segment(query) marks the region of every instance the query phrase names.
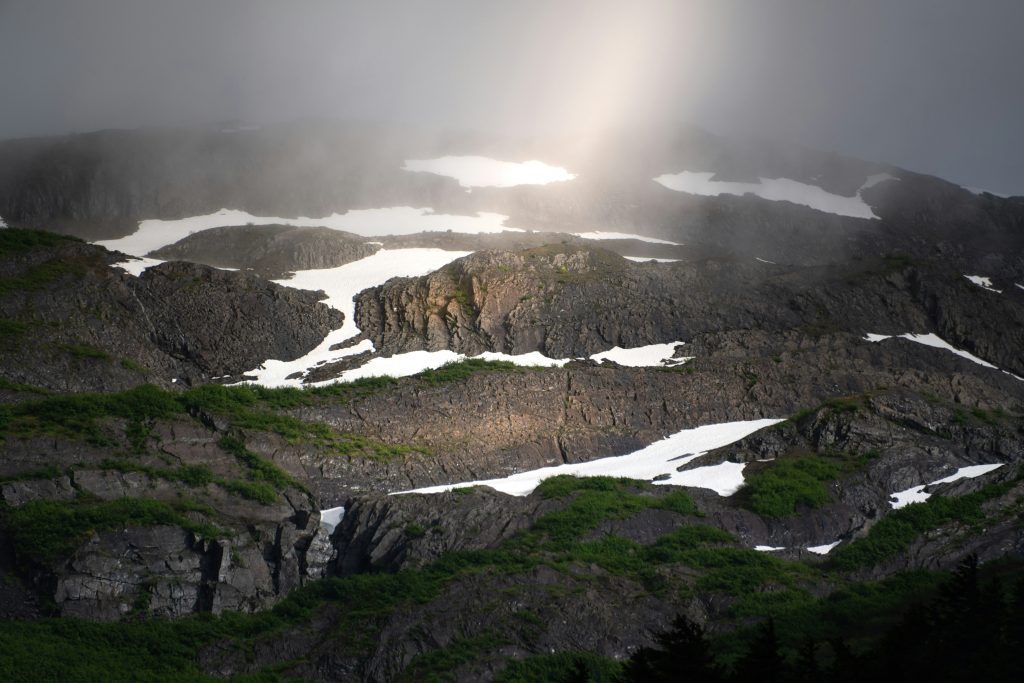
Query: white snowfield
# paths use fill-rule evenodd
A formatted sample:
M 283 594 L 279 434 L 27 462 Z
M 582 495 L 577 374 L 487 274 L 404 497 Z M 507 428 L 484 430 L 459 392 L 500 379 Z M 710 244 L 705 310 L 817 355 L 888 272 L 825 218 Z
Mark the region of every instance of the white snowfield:
M 577 237 L 592 240 L 638 240 L 658 244 L 662 244 L 674 246 L 682 246 L 684 244 L 632 233 L 597 231 L 591 231 L 585 232 L 570 233 Z
M 677 262 L 681 259 L 661 258 L 650 257 L 630 256 L 624 256 L 625 259 L 637 262 L 647 262 L 668 263 Z
M 141 275 L 143 271 L 150 267 L 158 265 L 165 262 L 163 260 L 141 257 L 136 257 L 131 259 L 111 264 L 112 267 L 121 269 L 137 277 Z
M 334 268 L 299 271 L 290 279 L 276 280 L 278 284 L 299 289 L 322 290 L 328 295 L 323 303 L 341 311 L 345 317 L 342 327 L 329 333 L 317 347 L 302 357 L 291 361 L 269 360 L 246 374 L 256 376 L 255 383 L 267 386 L 301 386 L 301 378 L 287 379 L 288 375 L 298 372 L 303 373 L 308 369 L 352 355 L 374 350 L 372 342 L 365 340 L 356 345 L 335 351 L 330 350 L 331 346 L 356 336 L 360 332 L 354 321 L 354 296 L 364 289 L 382 284 L 391 278 L 425 275 L 456 259 L 472 253 L 425 248 L 381 250 L 366 258 Z
M 668 476 L 653 483 L 708 488 L 727 496 L 742 486 L 742 464 L 728 463 L 680 472 L 676 469 L 711 450 L 731 444 L 759 430 L 777 424 L 782 419 L 762 419 L 715 424 L 683 430 L 632 453 L 579 463 L 554 466 L 517 473 L 507 477 L 434 486 L 392 493 L 393 495 L 410 493 L 433 494 L 471 486 L 487 486 L 504 493 L 519 496 L 529 495 L 545 478 L 560 475 L 625 477 L 649 481 L 664 475 Z
M 448 350 L 434 351 L 415 351 L 398 354 L 388 357 L 377 357 L 371 359 L 361 366 L 344 372 L 335 379 L 322 382 L 316 385 L 330 384 L 337 381 L 348 382 L 363 378 L 384 376 L 397 377 L 410 376 L 429 369 L 434 369 L 449 363 L 463 361 L 469 358 L 493 361 L 507 361 L 523 367 L 560 367 L 574 359 L 568 358 L 550 358 L 537 351 L 514 355 L 497 352 L 487 352 L 471 357 Z M 627 367 L 669 367 L 683 364 L 693 357 L 671 358 L 682 341 L 668 344 L 657 344 L 629 349 L 614 348 L 608 351 L 593 354 L 590 359 L 599 361 L 610 360 Z
M 985 276 L 973 275 L 965 275 L 963 276 L 968 280 L 982 288 L 997 293 L 1002 293 L 1003 290 L 995 289 L 990 278 Z
M 865 337 L 866 340 L 872 342 L 879 342 L 897 336 L 924 345 L 949 351 L 955 354 L 985 367 L 993 369 L 999 369 L 994 365 L 983 360 L 964 350 L 958 349 L 939 337 L 933 333 L 921 334 L 908 333 L 900 335 L 885 335 L 868 333 Z
M 561 167 L 551 166 L 536 159 L 520 163 L 503 161 L 481 156 L 445 156 L 439 158 L 423 160 L 406 160 L 402 168 L 406 171 L 430 173 L 456 179 L 463 188 L 488 187 L 506 188 L 521 185 L 544 185 L 554 182 L 562 182 L 571 180 L 578 177 Z
M 426 231 L 448 231 L 473 234 L 501 232 L 505 231 L 524 232 L 519 229 L 506 226 L 507 216 L 482 211 L 475 216 L 463 215 L 435 214 L 431 208 L 395 207 L 351 210 L 341 214 L 335 213 L 322 218 L 300 217 L 294 218 L 255 216 L 245 211 L 224 209 L 211 214 L 171 220 L 152 219 L 141 221 L 137 230 L 126 237 L 95 242 L 101 246 L 136 256 L 144 256 L 155 250 L 174 243 L 194 233 L 214 228 L 227 226 L 280 224 L 293 226 L 320 227 L 349 232 L 366 237 L 413 234 Z
M 868 177 L 855 195 L 850 197 L 831 193 L 815 185 L 811 185 L 787 178 L 760 178 L 758 183 L 713 181 L 714 172 L 683 172 L 658 176 L 653 180 L 671 190 L 705 196 L 718 196 L 724 194 L 741 196 L 749 193 L 768 200 L 792 202 L 825 212 L 843 216 L 868 219 L 879 218 L 861 196 L 861 192 L 882 182 L 897 179 L 886 173 L 874 174 Z
M 771 552 L 784 550 L 787 548 L 783 546 L 779 547 L 763 545 L 758 545 L 754 547 L 754 550 L 762 552 Z
M 910 504 L 928 501 L 932 494 L 924 491 L 927 486 L 953 482 L 963 479 L 978 477 L 1001 467 L 1005 463 L 992 463 L 994 464 L 973 465 L 960 468 L 953 474 L 926 484 L 917 486 L 891 494 L 892 499 L 890 503 L 895 510 Z
M 609 350 L 591 355 L 589 359 L 600 362 L 606 360 L 612 361 L 622 366 L 635 367 L 669 366 L 680 365 L 694 358 L 688 357 L 673 358 L 677 348 L 683 345 L 683 341 L 663 344 L 655 344 L 627 349 L 616 346 Z
M 345 508 L 343 506 L 320 510 L 320 525 L 326 529 L 330 534 L 334 530 L 344 515 Z
M 826 555 L 833 549 L 838 546 L 841 542 L 841 540 L 838 540 L 832 543 L 813 547 L 808 547 L 807 550 L 813 553 L 821 555 Z

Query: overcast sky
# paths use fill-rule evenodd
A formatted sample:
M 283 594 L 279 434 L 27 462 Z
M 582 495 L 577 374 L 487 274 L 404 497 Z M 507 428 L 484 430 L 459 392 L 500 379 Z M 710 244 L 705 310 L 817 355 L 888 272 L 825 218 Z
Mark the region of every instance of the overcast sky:
M 122 127 L 194 124 L 233 119 L 265 123 L 308 117 L 356 118 L 517 134 L 684 120 L 723 134 L 748 134 L 798 142 L 939 175 L 966 185 L 1012 194 L 1024 194 L 1024 0 L 565 0 L 368 0 L 364 2 L 293 0 L 0 0 L 0 138 Z

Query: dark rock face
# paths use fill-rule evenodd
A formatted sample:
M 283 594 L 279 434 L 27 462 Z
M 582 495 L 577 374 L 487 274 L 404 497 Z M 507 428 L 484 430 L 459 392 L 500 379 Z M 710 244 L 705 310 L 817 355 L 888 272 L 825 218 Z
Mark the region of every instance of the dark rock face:
M 546 247 L 514 253 L 484 252 L 466 257 L 422 278 L 397 278 L 357 296 L 355 317 L 364 334 L 384 355 L 422 349 L 450 349 L 471 355 L 490 350 L 511 353 L 542 352 L 551 357 L 581 357 L 616 346 L 631 347 L 682 340 L 689 341 L 702 334 L 738 330 L 777 332 L 786 330 L 902 333 L 934 330 L 950 342 L 1019 374 L 1024 373 L 1024 311 L 1021 296 L 994 297 L 957 274 L 927 263 L 908 267 L 903 261 L 872 260 L 827 268 L 774 266 L 727 257 L 674 264 L 630 263 L 605 250 Z
M 343 314 L 316 302 L 323 296 L 317 293 L 277 286 L 251 274 L 227 272 L 184 262 L 170 262 L 145 270 L 139 280 L 142 286 L 136 293 L 147 312 L 154 329 L 151 335 L 156 345 L 170 355 L 188 360 L 210 375 L 235 374 L 255 366 L 268 358 L 293 359 L 314 348 L 330 330 L 341 325 Z
M 372 255 L 380 249 L 380 245 L 355 235 L 326 228 L 297 227 L 273 225 L 214 228 L 192 234 L 173 244 L 159 249 L 151 254 L 154 258 L 194 262 L 222 268 L 250 269 L 267 278 L 280 278 L 296 270 L 333 268 Z
M 88 534 L 69 556 L 41 565 L 25 548 L 5 549 L 11 566 L 18 565 L 23 576 L 31 566 L 29 586 L 55 604 L 60 614 L 96 620 L 117 620 L 136 614 L 177 617 L 196 612 L 253 611 L 268 607 L 299 586 L 323 576 L 333 552 L 313 498 L 293 486 L 276 495 L 272 502 L 251 500 L 218 483 L 187 485 L 171 477 L 153 475 L 152 470 L 174 466 L 207 467 L 214 481 L 229 482 L 245 478 L 246 471 L 237 460 L 216 445 L 220 435 L 193 422 L 154 424 L 152 438 L 160 447 L 135 456 L 134 465 L 142 471 L 111 470 L 110 453 L 119 447 L 93 447 L 64 439 L 8 439 L 3 446 L 2 476 L 15 479 L 2 485 L 2 501 L 12 510 L 35 501 L 59 500 L 70 506 L 72 498 L 84 496 L 91 501 L 117 502 L 127 498 L 176 504 L 183 499 L 202 501 L 202 512 L 188 513 L 213 524 L 218 533 L 210 537 L 173 525 L 128 525 L 96 530 Z M 42 463 L 67 473 L 55 479 L 32 478 Z
M 186 384 L 216 376 L 239 375 L 269 358 L 293 359 L 315 347 L 329 331 L 341 325 L 343 315 L 319 302 L 321 294 L 281 287 L 251 274 L 222 271 L 195 264 L 167 263 L 146 270 L 139 279 L 111 266 L 120 256 L 96 247 L 69 241 L 58 247 L 44 248 L 18 254 L 0 263 L 0 277 L 13 284 L 0 295 L 0 317 L 9 321 L 10 332 L 3 337 L 4 351 L 0 360 L 0 375 L 12 382 L 63 391 L 118 390 L 145 383 L 169 386 L 172 380 Z

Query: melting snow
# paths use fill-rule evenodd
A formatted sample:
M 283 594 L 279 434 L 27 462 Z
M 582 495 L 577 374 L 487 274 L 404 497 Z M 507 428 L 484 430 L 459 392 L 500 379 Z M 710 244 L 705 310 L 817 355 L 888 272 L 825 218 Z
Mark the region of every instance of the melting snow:
M 656 177 L 654 181 L 672 190 L 705 196 L 717 196 L 722 194 L 741 195 L 750 193 L 769 200 L 790 202 L 837 215 L 869 219 L 879 218 L 861 196 L 862 191 L 887 180 L 895 180 L 893 176 L 883 173 L 869 176 L 854 197 L 848 197 L 828 192 L 820 187 L 785 178 L 762 178 L 756 183 L 713 181 L 714 172 L 696 172 L 685 171 L 675 174 L 666 174 Z
M 119 268 L 137 277 L 145 270 L 150 267 L 158 265 L 165 262 L 162 260 L 148 258 L 139 257 L 112 264 L 110 267 Z
M 954 347 L 950 344 L 933 333 L 923 334 L 918 334 L 909 333 L 898 336 L 930 347 L 944 349 L 978 364 L 988 368 L 997 369 L 997 367 L 973 355 L 968 352 Z M 879 342 L 893 337 L 895 335 L 884 335 L 868 333 L 865 337 L 866 340 L 872 342 Z
M 842 542 L 838 540 L 830 544 L 823 545 L 811 547 L 808 547 L 807 550 L 816 554 L 822 555 L 826 555 L 833 549 L 838 546 Z
M 172 220 L 153 219 L 141 221 L 137 230 L 124 238 L 95 242 L 105 248 L 137 256 L 143 256 L 164 246 L 172 244 L 194 233 L 213 228 L 229 226 L 278 224 L 296 226 L 324 227 L 370 237 L 388 235 L 404 235 L 427 231 L 450 231 L 458 233 L 496 233 L 506 231 L 523 232 L 503 225 L 508 217 L 500 214 L 480 212 L 475 216 L 436 214 L 430 208 L 391 207 L 385 208 L 351 210 L 341 214 L 336 213 L 320 218 L 301 217 L 291 218 L 255 216 L 245 211 L 224 209 L 212 214 Z
M 301 378 L 286 379 L 289 374 L 304 373 L 307 369 L 352 355 L 374 350 L 372 342 L 365 340 L 354 346 L 334 351 L 330 347 L 357 335 L 359 331 L 354 322 L 354 296 L 364 289 L 382 284 L 393 277 L 425 275 L 470 252 L 447 251 L 438 249 L 415 249 L 381 250 L 366 258 L 334 268 L 299 271 L 290 279 L 274 281 L 281 285 L 301 289 L 324 290 L 328 296 L 324 303 L 343 312 L 345 317 L 342 327 L 329 333 L 317 347 L 304 356 L 292 361 L 270 360 L 246 374 L 256 376 L 255 382 L 267 386 L 301 386 Z
M 330 508 L 321 510 L 320 525 L 328 530 L 328 532 L 332 532 L 340 522 L 344 515 L 345 509 L 343 506 L 341 507 Z
M 690 487 L 710 489 L 715 491 L 719 496 L 730 496 L 740 489 L 744 483 L 743 471 L 745 463 L 723 462 L 717 465 L 697 468 L 673 474 L 667 481 L 656 482 Z
M 769 552 L 785 550 L 785 547 L 776 547 L 764 545 L 758 545 L 753 548 L 757 551 L 765 552 Z
M 0 218 L 0 228 L 4 228 L 8 227 L 1 215 Z
M 682 246 L 681 243 L 630 233 L 597 231 L 587 232 L 570 233 L 576 236 L 584 239 L 597 240 L 636 240 L 659 244 L 663 244 L 675 246 Z
M 427 487 L 398 493 L 439 493 L 462 487 L 487 486 L 511 495 L 529 495 L 543 479 L 557 475 L 626 477 L 650 481 L 663 475 L 670 475 L 667 479 L 655 481 L 659 484 L 692 485 L 733 492 L 737 473 L 720 465 L 681 472 L 676 469 L 709 451 L 732 443 L 756 431 L 778 423 L 780 418 L 714 424 L 681 431 L 632 453 L 579 463 L 554 466 L 518 473 L 508 477 Z M 732 463 L 721 463 L 725 465 L 737 465 Z
M 925 502 L 933 495 L 923 490 L 928 486 L 954 482 L 961 479 L 978 477 L 1001 467 L 1003 463 L 992 464 L 974 465 L 960 468 L 953 474 L 926 484 L 913 487 L 909 489 L 891 494 L 893 500 L 889 501 L 894 509 L 898 509 L 913 503 Z
M 480 156 L 446 156 L 440 158 L 425 160 L 406 160 L 402 170 L 414 172 L 425 172 L 457 179 L 461 187 L 467 188 L 480 187 L 494 187 L 505 188 L 520 185 L 544 185 L 554 182 L 570 181 L 577 176 L 568 172 L 565 168 L 548 165 L 540 161 L 532 160 L 520 163 L 502 161 Z
M 683 345 L 683 341 L 664 344 L 655 344 L 629 349 L 624 349 L 617 346 L 609 350 L 591 355 L 589 359 L 599 361 L 609 360 L 623 366 L 634 367 L 647 367 L 663 365 L 681 365 L 694 357 L 672 358 L 677 347 Z
M 632 261 L 641 262 L 650 262 L 652 261 L 660 263 L 666 263 L 677 262 L 681 259 L 661 258 L 648 257 L 630 256 L 624 256 L 624 258 Z
M 992 281 L 989 277 L 974 275 L 964 275 L 965 278 L 984 289 L 997 293 L 1002 293 L 1002 290 L 995 289 L 992 285 Z

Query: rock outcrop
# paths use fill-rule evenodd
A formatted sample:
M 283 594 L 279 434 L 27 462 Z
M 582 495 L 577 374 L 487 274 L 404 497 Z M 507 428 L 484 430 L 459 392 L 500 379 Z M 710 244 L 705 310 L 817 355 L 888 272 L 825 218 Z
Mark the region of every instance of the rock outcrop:
M 212 376 L 239 375 L 269 358 L 294 359 L 315 347 L 329 331 L 341 325 L 343 314 L 319 302 L 323 294 L 282 287 L 251 274 L 219 270 L 196 264 L 172 262 L 149 268 L 139 278 L 111 266 L 125 257 L 90 245 L 66 240 L 43 246 L 16 249 L 0 263 L 0 319 L 4 319 L 0 375 L 9 382 L 62 391 L 110 391 L 148 383 L 166 386 L 208 381 Z M 21 231 L 4 231 L 0 238 L 14 244 Z

